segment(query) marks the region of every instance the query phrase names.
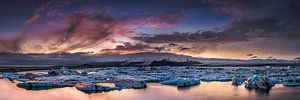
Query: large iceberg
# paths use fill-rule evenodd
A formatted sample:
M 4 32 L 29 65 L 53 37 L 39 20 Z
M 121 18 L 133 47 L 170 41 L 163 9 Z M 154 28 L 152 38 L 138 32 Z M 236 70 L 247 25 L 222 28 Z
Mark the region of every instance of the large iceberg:
M 161 82 L 161 84 L 168 85 L 176 85 L 178 87 L 187 87 L 191 86 L 198 85 L 200 84 L 200 80 L 196 79 L 171 79 L 173 80 L 169 80 Z
M 48 76 L 53 76 L 66 75 L 79 75 L 80 73 L 74 70 L 69 69 L 64 67 L 60 68 L 62 69 L 56 70 L 52 70 L 48 71 L 48 75 L 47 73 Z
M 40 80 L 47 81 L 52 83 L 61 84 L 66 84 L 75 85 L 77 83 L 84 81 L 89 81 L 93 80 L 86 77 L 78 75 L 65 75 L 63 76 L 53 76 L 40 78 Z
M 27 73 L 25 74 L 20 76 L 19 78 L 32 80 L 38 77 L 40 77 L 40 75 L 33 73 Z
M 117 80 L 119 81 L 115 82 L 115 86 L 117 87 L 124 88 L 129 88 L 138 89 L 147 88 L 147 86 L 146 82 L 141 80 L 127 79 L 120 79 L 122 80 Z
M 214 81 L 224 81 L 222 82 L 226 81 L 230 81 L 233 79 L 229 76 L 219 75 L 207 75 L 209 76 L 205 76 L 201 77 L 201 80 L 204 81 L 209 81 L 207 82 Z
M 18 83 L 17 86 L 25 89 L 32 90 L 41 90 L 55 88 L 60 88 L 64 87 L 71 86 L 73 85 L 59 84 L 58 84 L 47 82 L 27 82 L 23 83 Z
M 123 88 L 115 87 L 101 86 L 101 85 L 89 83 L 81 82 L 82 83 L 78 83 L 75 85 L 78 90 L 88 93 L 100 92 L 104 92 L 102 91 L 107 92 L 113 90 L 120 90 Z
M 282 84 L 287 87 L 295 87 L 300 86 L 300 79 L 296 78 L 288 78 L 290 79 L 283 80 Z
M 268 90 L 272 88 L 275 84 L 275 82 L 265 76 L 261 76 L 255 75 L 252 77 L 248 78 L 246 82 L 245 83 L 245 87 L 249 89 L 259 89 Z

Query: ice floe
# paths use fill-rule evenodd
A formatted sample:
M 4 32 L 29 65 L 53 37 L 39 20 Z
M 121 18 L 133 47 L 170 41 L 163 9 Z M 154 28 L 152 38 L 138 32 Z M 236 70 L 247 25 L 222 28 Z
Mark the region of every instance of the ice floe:
M 123 88 L 116 87 L 102 86 L 97 84 L 82 82 L 78 83 L 74 86 L 79 90 L 87 93 L 102 92 L 106 92 L 114 90 L 120 90 Z
M 152 67 L 105 67 L 101 68 L 81 69 L 68 69 L 64 67 L 60 69 L 47 71 L 47 70 L 24 72 L 3 72 L 0 74 L 0 78 L 6 79 L 12 81 L 12 82 L 16 81 L 20 82 L 23 86 L 31 87 L 31 89 L 35 89 L 35 87 L 43 87 L 42 85 L 48 86 L 48 88 L 54 88 L 68 86 L 74 86 L 79 83 L 90 83 L 86 88 L 82 88 L 83 90 L 86 89 L 96 91 L 101 91 L 94 88 L 97 86 L 100 86 L 103 91 L 108 87 L 106 86 L 97 85 L 97 83 L 107 82 L 109 83 L 113 83 L 116 85 L 113 87 L 109 87 L 112 90 L 115 88 L 132 89 L 142 89 L 147 87 L 147 83 L 151 82 L 155 82 L 160 83 L 166 85 L 172 85 L 180 87 L 187 87 L 201 84 L 200 81 L 232 81 L 232 84 L 238 86 L 244 83 L 246 88 L 255 89 L 271 89 L 274 84 L 282 84 L 285 86 L 299 86 L 300 68 L 298 67 L 232 67 L 198 67 L 184 66 L 180 67 L 160 66 L 155 67 L 151 66 Z
M 123 79 L 121 80 L 117 80 L 119 81 L 115 82 L 115 86 L 118 87 L 123 88 L 127 88 L 140 89 L 147 88 L 147 86 L 146 82 L 141 80 L 127 79 Z
M 245 87 L 249 89 L 261 89 L 268 90 L 272 88 L 275 84 L 276 83 L 265 76 L 261 76 L 255 75 L 247 79 L 247 81 L 245 83 Z
M 200 84 L 200 80 L 196 79 L 172 79 L 170 80 L 169 80 L 161 82 L 161 84 L 168 85 L 174 85 L 178 87 L 187 87 L 191 86 L 198 85 Z
M 283 80 L 282 84 L 285 86 L 289 87 L 293 87 L 300 86 L 300 78 L 288 78 L 290 79 Z

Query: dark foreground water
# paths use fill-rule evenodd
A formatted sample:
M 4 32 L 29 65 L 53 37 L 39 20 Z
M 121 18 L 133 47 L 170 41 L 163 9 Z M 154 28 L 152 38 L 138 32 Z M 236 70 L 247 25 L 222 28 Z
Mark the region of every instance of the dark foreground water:
M 300 87 L 285 87 L 281 85 L 277 85 L 268 92 L 262 91 L 249 90 L 245 89 L 243 85 L 238 87 L 232 86 L 230 82 L 202 82 L 200 85 L 188 88 L 179 88 L 172 86 L 162 85 L 158 83 L 152 83 L 148 84 L 148 89 L 124 89 L 120 91 L 115 91 L 100 93 L 87 94 L 77 90 L 76 88 L 72 87 L 61 88 L 57 89 L 43 90 L 38 91 L 28 90 L 16 87 L 16 85 L 8 81 L 4 80 L 0 80 L 0 100 L 221 100 L 228 99 L 232 100 L 237 99 L 242 100 L 249 99 L 254 100 L 258 99 L 259 100 L 264 100 L 268 99 L 273 100 L 299 100 L 300 96 Z

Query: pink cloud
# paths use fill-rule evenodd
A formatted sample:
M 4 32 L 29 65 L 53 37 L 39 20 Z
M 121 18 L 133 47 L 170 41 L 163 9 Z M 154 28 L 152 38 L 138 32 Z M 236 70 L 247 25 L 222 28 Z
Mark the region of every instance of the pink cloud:
M 26 24 L 26 25 L 30 25 L 37 21 L 41 16 L 39 13 L 35 12 L 34 14 L 27 19 Z

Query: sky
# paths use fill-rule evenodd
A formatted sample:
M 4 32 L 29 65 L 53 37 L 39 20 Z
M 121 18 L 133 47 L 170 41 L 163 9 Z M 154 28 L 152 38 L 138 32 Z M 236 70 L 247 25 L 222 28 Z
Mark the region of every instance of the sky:
M 194 57 L 215 58 L 240 59 L 292 59 L 300 57 L 300 0 L 0 0 L 0 56 L 10 54 L 18 55 L 35 54 L 49 55 L 59 53 L 68 53 L 73 54 L 84 53 L 90 55 L 126 54 L 143 52 L 170 53 L 189 55 Z

